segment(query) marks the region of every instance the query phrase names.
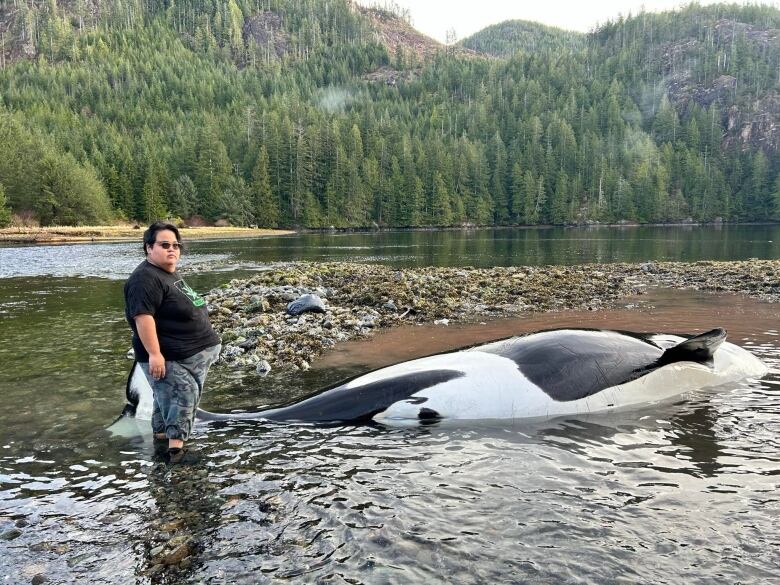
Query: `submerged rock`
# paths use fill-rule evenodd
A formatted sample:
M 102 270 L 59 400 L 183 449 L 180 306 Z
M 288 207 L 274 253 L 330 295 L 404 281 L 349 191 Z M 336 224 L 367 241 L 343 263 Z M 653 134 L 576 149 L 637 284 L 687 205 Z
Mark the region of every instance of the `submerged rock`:
M 161 560 L 163 564 L 170 565 L 178 564 L 191 554 L 191 550 L 189 542 L 184 542 L 178 546 L 165 556 L 163 556 Z
M 13 540 L 22 535 L 22 531 L 17 528 L 12 528 L 5 531 L 0 535 L 0 540 L 8 541 Z

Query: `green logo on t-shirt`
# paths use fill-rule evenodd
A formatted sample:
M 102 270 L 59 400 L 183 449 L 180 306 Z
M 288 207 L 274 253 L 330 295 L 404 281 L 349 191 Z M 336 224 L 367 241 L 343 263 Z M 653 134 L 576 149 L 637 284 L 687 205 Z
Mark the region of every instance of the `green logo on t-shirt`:
M 200 307 L 205 305 L 205 300 L 195 291 L 184 282 L 184 280 L 179 280 L 174 283 L 174 286 L 189 298 L 195 307 Z

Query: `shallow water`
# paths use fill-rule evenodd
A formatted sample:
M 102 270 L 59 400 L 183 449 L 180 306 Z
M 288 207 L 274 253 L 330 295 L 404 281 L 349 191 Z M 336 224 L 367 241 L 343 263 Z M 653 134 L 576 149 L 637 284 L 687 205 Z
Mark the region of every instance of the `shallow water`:
M 304 260 L 321 262 L 338 261 L 379 263 L 402 267 L 423 266 L 469 266 L 482 267 L 524 265 L 560 265 L 623 262 L 769 259 L 780 258 L 780 225 L 687 226 L 500 229 L 338 233 L 313 233 L 279 237 L 214 240 L 198 240 L 187 242 L 182 258 L 182 267 L 193 270 L 226 271 L 261 269 L 271 263 Z M 49 245 L 18 246 L 0 243 L 0 278 L 40 276 L 72 277 L 81 276 L 122 279 L 136 266 L 142 249 L 140 243 Z M 216 277 L 212 282 L 225 282 Z
M 722 582 L 765 583 L 774 581 L 779 560 L 780 462 L 780 307 L 736 296 L 652 290 L 611 311 L 554 313 L 459 326 L 411 326 L 340 346 L 304 375 L 273 371 L 268 377 L 216 370 L 210 377 L 203 407 L 213 410 L 248 409 L 291 398 L 383 364 L 538 329 L 573 326 L 690 333 L 721 325 L 729 329 L 729 339 L 757 353 L 773 370 L 763 379 L 702 391 L 640 410 L 543 422 L 497 421 L 406 428 L 323 426 L 237 422 L 198 426 L 194 443 L 205 460 L 200 467 L 167 469 L 155 463 L 149 437 L 114 438 L 103 430 L 122 409 L 128 338 L 121 312 L 121 279 L 29 276 L 0 279 L 0 397 L 0 535 L 17 537 L 0 541 L 0 575 L 5 583 L 29 583 L 35 574 L 46 574 L 52 582 L 225 583 L 381 583 Z M 191 536 L 192 565 L 151 575 L 150 550 L 170 536 Z M 190 281 L 200 291 L 238 273 L 192 274 Z M 226 254 L 205 242 L 203 254 Z
M 604 327 L 701 330 L 714 324 L 729 326 L 732 339 L 761 356 L 774 370 L 764 380 L 699 392 L 671 402 L 631 412 L 533 423 L 499 421 L 413 428 L 329 427 L 241 422 L 198 426 L 196 443 L 206 462 L 199 468 L 168 470 L 154 463 L 150 439 L 110 437 L 97 426 L 110 422 L 121 406 L 121 391 L 106 371 L 97 376 L 113 390 L 89 385 L 96 374 L 86 367 L 81 388 L 64 388 L 79 369 L 62 362 L 40 376 L 66 381 L 51 388 L 46 400 L 8 396 L 2 416 L 3 440 L 0 446 L 0 533 L 22 519 L 21 536 L 0 544 L 0 573 L 21 584 L 39 572 L 64 581 L 86 578 L 93 582 L 348 582 L 352 583 L 615 582 L 767 582 L 773 579 L 779 559 L 776 517 L 779 507 L 780 435 L 778 390 L 780 359 L 776 325 L 780 307 L 735 297 L 655 291 L 627 302 L 639 308 L 591 313 L 563 313 L 457 327 L 416 327 L 388 332 L 371 340 L 346 344 L 301 378 L 275 373 L 265 379 L 214 372 L 204 406 L 214 410 L 245 408 L 296 395 L 381 362 L 407 358 L 456 345 L 549 326 L 583 325 Z M 149 549 L 168 536 L 158 523 L 177 519 L 181 523 L 175 533 L 192 535 L 195 552 L 191 567 L 150 577 Z

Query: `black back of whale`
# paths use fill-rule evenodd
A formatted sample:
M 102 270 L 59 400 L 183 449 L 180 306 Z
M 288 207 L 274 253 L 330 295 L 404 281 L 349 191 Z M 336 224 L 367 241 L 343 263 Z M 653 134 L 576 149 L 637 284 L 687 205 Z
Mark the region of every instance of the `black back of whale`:
M 467 350 L 496 354 L 514 361 L 520 373 L 548 394 L 552 400 L 561 402 L 577 400 L 634 380 L 664 365 L 684 361 L 709 363 L 715 351 L 726 338 L 725 330 L 718 328 L 696 336 L 680 336 L 689 338 L 667 350 L 650 341 L 651 334 L 581 329 L 550 330 L 521 337 L 514 337 L 471 348 Z M 294 403 L 257 412 L 221 414 L 198 409 L 198 418 L 205 420 L 263 419 L 281 421 L 330 422 L 367 422 L 399 400 L 412 400 L 422 405 L 426 398 L 412 396 L 423 390 L 466 375 L 454 368 L 407 373 L 348 388 L 344 387 L 350 382 L 366 374 L 327 388 Z M 429 420 L 438 418 L 438 413 L 422 407 L 420 417 Z M 134 412 L 137 399 L 128 393 L 129 408 Z M 131 415 L 126 406 L 124 414 Z

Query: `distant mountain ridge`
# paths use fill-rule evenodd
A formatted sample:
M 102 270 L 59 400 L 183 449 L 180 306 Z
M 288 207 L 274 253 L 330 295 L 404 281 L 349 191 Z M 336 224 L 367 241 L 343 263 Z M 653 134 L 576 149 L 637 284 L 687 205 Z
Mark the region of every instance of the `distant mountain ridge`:
M 774 152 L 780 148 L 780 94 L 770 75 L 765 76 L 759 91 L 740 105 L 734 104 L 740 79 L 727 65 L 732 52 L 744 60 L 746 52 L 760 55 L 764 64 L 780 63 L 780 24 L 771 10 L 756 15 L 757 21 L 751 23 L 741 22 L 726 7 L 718 6 L 707 8 L 692 5 L 677 11 L 656 14 L 641 12 L 636 16 L 607 23 L 588 35 L 521 20 L 509 20 L 488 27 L 457 43 L 478 53 L 507 58 L 520 51 L 535 53 L 590 49 L 590 58 L 607 60 L 625 49 L 624 35 L 629 34 L 633 46 L 642 45 L 641 57 L 634 60 L 635 67 L 615 73 L 630 83 L 646 87 L 652 84 L 652 94 L 666 93 L 670 102 L 679 111 L 684 111 L 692 102 L 705 109 L 715 103 L 721 110 L 720 114 L 726 130 L 724 140 L 729 145 L 753 144 Z M 684 23 L 697 20 L 695 26 L 678 26 L 673 34 L 653 39 L 651 29 L 664 21 L 677 20 Z M 709 44 L 709 50 L 713 50 L 715 63 L 710 63 L 710 71 L 705 71 L 707 56 L 702 54 L 702 44 Z M 776 65 L 776 80 L 780 80 L 780 65 Z
M 9 207 L 19 218 L 51 223 L 103 222 L 117 216 L 144 221 L 162 216 L 269 226 L 366 226 L 587 224 L 604 222 L 757 221 L 780 220 L 780 36 L 780 11 L 769 6 L 692 5 L 673 12 L 618 18 L 585 36 L 519 20 L 500 23 L 448 47 L 415 31 L 398 7 L 365 8 L 347 0 L 202 0 L 151 2 L 147 0 L 11 0 L 0 5 L 0 152 L 0 212 Z
M 508 58 L 518 51 L 535 52 L 559 51 L 565 48 L 571 50 L 579 50 L 585 47 L 586 35 L 578 32 L 568 31 L 559 28 L 547 26 L 535 22 L 520 20 L 508 20 L 488 27 L 458 42 L 460 46 L 470 49 L 478 53 L 499 57 Z
M 752 53 L 771 69 L 771 63 L 780 63 L 780 23 L 777 9 L 757 5 L 745 7 L 725 4 L 706 7 L 691 4 L 679 10 L 656 13 L 641 12 L 634 16 L 609 21 L 588 34 L 571 31 L 523 20 L 508 20 L 487 27 L 449 47 L 419 33 L 398 12 L 373 8 L 359 8 L 371 21 L 379 42 L 394 56 L 399 49 L 414 57 L 413 64 L 425 63 L 445 49 L 463 56 L 483 55 L 490 58 L 511 58 L 516 52 L 559 54 L 563 51 L 581 52 L 589 58 L 607 60 L 615 57 L 615 51 L 625 49 L 625 35 L 630 34 L 632 43 L 641 43 L 645 57 L 637 59 L 632 69 L 623 71 L 626 82 L 641 85 L 658 99 L 663 92 L 678 112 L 684 112 L 692 102 L 705 109 L 715 102 L 721 108 L 720 117 L 725 128 L 724 144 L 738 147 L 749 144 L 774 152 L 780 149 L 780 66 L 776 66 L 774 88 L 771 74 L 765 76 L 763 92 L 735 106 L 739 76 L 730 75 L 727 66 L 730 52 L 738 53 L 740 59 Z M 702 73 L 702 46 L 707 43 L 719 50 L 715 70 Z M 379 72 L 368 79 L 394 81 L 399 74 L 393 70 Z M 658 30 L 672 30 L 653 39 L 653 25 Z M 653 84 L 652 90 L 646 89 L 650 76 Z M 636 98 L 642 100 L 641 92 L 635 92 Z M 745 16 L 752 22 L 740 22 Z M 675 27 L 666 26 L 676 20 Z

